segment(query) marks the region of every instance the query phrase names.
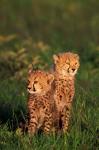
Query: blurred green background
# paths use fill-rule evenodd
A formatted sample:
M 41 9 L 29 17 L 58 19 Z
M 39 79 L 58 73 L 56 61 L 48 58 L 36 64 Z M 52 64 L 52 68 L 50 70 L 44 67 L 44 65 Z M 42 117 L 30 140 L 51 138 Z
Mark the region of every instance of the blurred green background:
M 13 76 L 17 72 L 21 69 L 27 68 L 27 65 L 33 61 L 33 63 L 37 64 L 37 61 L 40 59 L 41 53 L 45 56 L 44 59 L 46 59 L 46 63 L 50 63 L 49 57 L 54 53 L 65 51 L 73 51 L 79 53 L 81 57 L 81 61 L 88 63 L 90 67 L 98 68 L 99 62 L 99 35 L 98 37 L 99 31 L 99 2 L 96 0 L 55 0 L 57 1 L 49 0 L 41 0 L 43 1 L 37 0 L 1 0 L 0 3 L 0 70 L 0 76 L 6 77 L 8 74 Z M 6 75 L 5 76 L 5 71 L 8 71 Z M 35 58 L 35 54 L 36 56 L 38 58 Z
M 38 68 L 48 70 L 53 63 L 52 59 L 52 55 L 56 53 L 70 51 L 78 53 L 80 56 L 80 68 L 77 75 L 75 100 L 72 115 L 71 131 L 67 138 L 57 139 L 57 141 L 49 139 L 46 143 L 50 147 L 52 142 L 55 149 L 61 149 L 62 146 L 66 147 L 66 139 L 67 141 L 67 146 L 70 149 L 97 149 L 97 138 L 98 124 L 99 118 L 98 120 L 99 78 L 99 0 L 32 0 L 0 0 L 0 138 L 2 139 L 0 142 L 0 148 L 6 149 L 8 146 L 11 150 L 11 144 L 13 145 L 12 149 L 21 141 L 15 137 L 12 140 L 12 135 L 11 131 L 17 129 L 21 120 L 25 121 L 26 113 L 27 94 L 26 89 L 26 81 L 28 69 L 31 64 Z M 44 144 L 45 139 L 41 139 L 44 141 L 41 143 L 36 141 L 38 144 L 35 146 L 33 142 L 32 149 L 34 145 L 34 149 L 38 147 L 46 149 Z M 28 147 L 28 141 L 27 144 L 19 145 L 19 149 L 23 147 L 23 149 L 28 149 L 24 147 L 24 146 Z M 39 147 L 39 143 L 43 146 Z M 17 142 L 15 144 L 15 138 Z M 25 143 L 27 140 L 25 138 Z M 57 142 L 60 140 L 62 142 Z

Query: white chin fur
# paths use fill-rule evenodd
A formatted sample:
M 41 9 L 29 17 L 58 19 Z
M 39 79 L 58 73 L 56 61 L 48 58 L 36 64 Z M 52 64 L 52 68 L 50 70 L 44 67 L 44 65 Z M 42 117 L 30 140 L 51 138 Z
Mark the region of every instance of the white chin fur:
M 28 90 L 27 91 L 31 94 L 37 93 L 29 90 Z
M 72 73 L 69 74 L 72 76 L 76 76 L 74 75 L 78 72 L 76 71 Z

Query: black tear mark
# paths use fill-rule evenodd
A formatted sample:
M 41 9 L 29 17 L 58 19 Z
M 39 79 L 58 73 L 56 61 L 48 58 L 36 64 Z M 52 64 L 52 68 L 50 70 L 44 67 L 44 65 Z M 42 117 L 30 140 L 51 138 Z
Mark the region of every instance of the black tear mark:
M 70 94 L 69 98 L 73 97 L 71 96 Z
M 62 100 L 62 95 L 60 95 L 60 99 Z
M 43 109 L 45 109 L 45 106 L 43 106 Z

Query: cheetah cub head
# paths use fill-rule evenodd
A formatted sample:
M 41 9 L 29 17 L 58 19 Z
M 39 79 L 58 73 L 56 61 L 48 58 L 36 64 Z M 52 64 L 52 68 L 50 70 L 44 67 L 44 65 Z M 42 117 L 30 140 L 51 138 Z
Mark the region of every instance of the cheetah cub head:
M 55 72 L 59 75 L 63 77 L 67 76 L 68 78 L 68 76 L 71 77 L 75 76 L 75 74 L 76 74 L 78 69 L 80 65 L 79 61 L 79 57 L 78 54 L 76 54 L 69 52 L 65 52 L 67 53 L 61 53 L 57 55 L 53 55 L 54 62 L 55 68 Z
M 42 71 L 39 70 L 33 71 L 30 69 L 28 75 L 28 84 L 27 89 L 30 94 L 41 94 L 41 95 L 46 93 L 47 92 L 51 89 L 51 85 L 54 79 L 54 76 L 52 74 Z

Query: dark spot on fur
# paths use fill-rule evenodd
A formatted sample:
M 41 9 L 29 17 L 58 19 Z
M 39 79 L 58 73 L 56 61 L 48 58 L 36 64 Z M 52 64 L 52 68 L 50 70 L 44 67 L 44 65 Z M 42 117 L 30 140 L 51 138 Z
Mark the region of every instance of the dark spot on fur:
M 68 97 L 71 98 L 71 95 Z
M 60 95 L 60 99 L 62 99 L 62 95 Z
M 43 109 L 45 109 L 45 106 L 43 106 Z

